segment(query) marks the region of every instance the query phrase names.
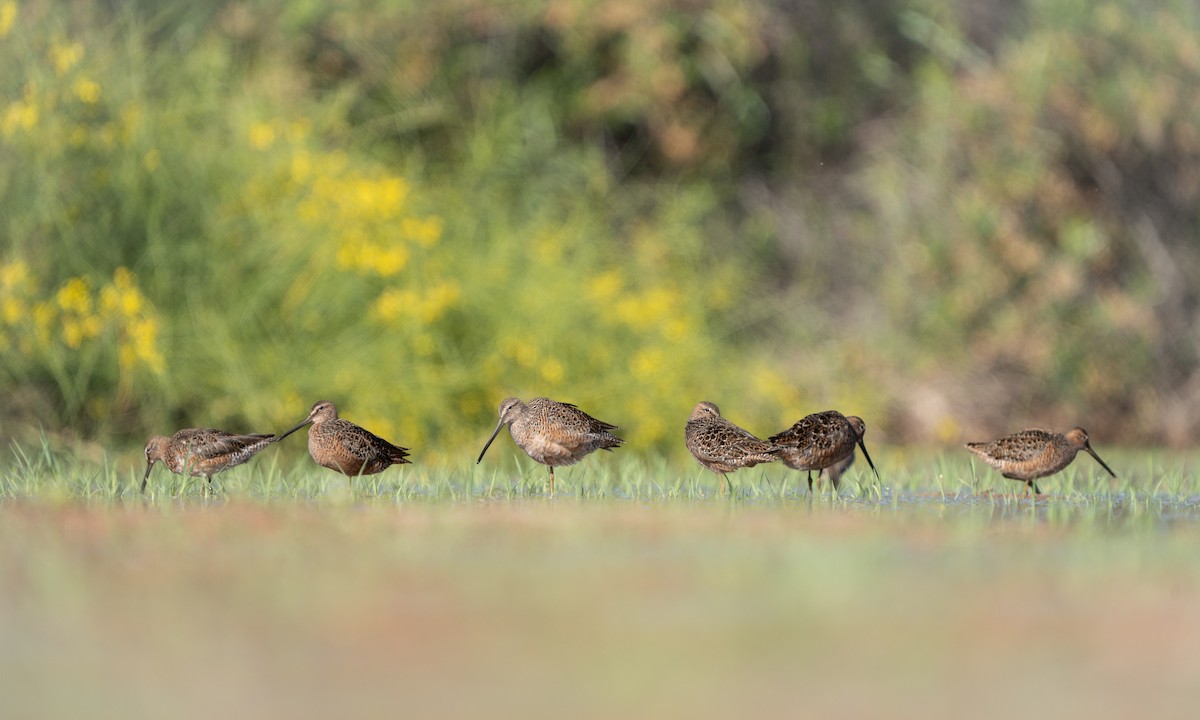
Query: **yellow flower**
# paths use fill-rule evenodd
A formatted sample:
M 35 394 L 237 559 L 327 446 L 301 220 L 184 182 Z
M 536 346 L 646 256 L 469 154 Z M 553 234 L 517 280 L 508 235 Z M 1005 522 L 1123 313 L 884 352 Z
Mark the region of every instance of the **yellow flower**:
M 38 108 L 30 99 L 14 102 L 6 108 L 3 119 L 0 123 L 0 131 L 6 137 L 10 137 L 20 130 L 30 130 L 37 124 L 39 116 Z
M 19 299 L 11 297 L 5 297 L 0 305 L 0 316 L 5 324 L 9 326 L 16 326 L 25 313 L 25 306 Z
M 663 336 L 667 339 L 673 341 L 679 341 L 687 337 L 691 330 L 691 326 L 687 319 L 681 318 L 675 318 L 666 322 L 663 328 Z
M 540 372 L 544 380 L 550 383 L 557 383 L 561 382 L 565 374 L 563 364 L 555 358 L 550 358 L 542 363 Z
M 101 90 L 99 83 L 89 78 L 84 77 L 75 81 L 72 88 L 74 93 L 78 99 L 87 104 L 94 104 L 99 101 Z
M 521 340 L 515 340 L 510 343 L 507 349 L 509 356 L 516 360 L 519 365 L 527 368 L 531 367 L 537 362 L 538 356 L 537 348 L 525 341 Z
M 374 183 L 369 194 L 374 215 L 380 219 L 389 219 L 396 216 L 403 207 L 409 188 L 406 182 L 401 177 L 391 176 L 380 180 Z
M 115 286 L 110 284 L 102 288 L 99 295 L 101 312 L 108 314 L 114 312 L 121 302 L 121 293 Z
M 374 306 L 374 312 L 377 317 L 386 321 L 407 317 L 424 326 L 434 323 L 444 315 L 447 309 L 457 302 L 461 293 L 459 285 L 453 281 L 445 281 L 432 287 L 423 294 L 411 289 L 392 288 L 384 291 L 377 299 Z
M 420 320 L 426 325 L 431 324 L 441 318 L 449 307 L 456 303 L 461 293 L 459 285 L 453 281 L 445 281 L 431 288 L 425 297 L 421 307 Z
M 624 284 L 620 270 L 612 269 L 597 275 L 588 282 L 587 291 L 590 298 L 598 304 L 604 304 L 609 302 L 621 292 Z
M 629 295 L 615 304 L 616 316 L 623 322 L 635 329 L 647 330 L 659 325 L 669 318 L 675 317 L 679 312 L 680 298 L 677 292 L 669 288 L 653 288 L 643 292 Z
M 405 218 L 401 224 L 401 230 L 404 235 L 423 247 L 432 247 L 440 240 L 443 228 L 443 222 L 441 218 L 436 216 L 431 216 L 422 220 L 414 218 Z
M 164 361 L 157 347 L 158 323 L 154 317 L 144 317 L 131 323 L 129 327 L 130 342 L 128 347 L 132 350 L 134 361 L 139 360 L 155 373 L 161 373 L 164 368 Z M 122 351 L 126 350 L 123 346 Z
M 634 355 L 630 363 L 630 369 L 635 378 L 641 380 L 646 380 L 657 374 L 664 362 L 664 355 L 661 349 L 655 348 L 641 350 Z
M 84 333 L 81 325 L 78 321 L 67 319 L 62 323 L 62 335 L 64 343 L 71 349 L 77 349 L 82 343 Z
M 395 439 L 398 434 L 395 425 L 390 419 L 377 415 L 366 413 L 362 416 L 362 426 L 370 428 L 373 433 L 385 438 Z
M 339 245 L 336 256 L 336 263 L 339 268 L 344 269 L 355 269 L 359 264 L 363 253 L 364 243 L 352 234 L 343 237 Z
M 65 312 L 73 312 L 80 315 L 84 315 L 90 313 L 92 307 L 90 290 L 86 278 L 76 277 L 68 281 L 56 294 L 56 300 L 59 308 Z
M 153 173 L 160 165 L 160 161 L 161 157 L 158 148 L 152 148 L 147 152 L 143 158 L 143 166 L 148 172 Z
M 261 150 L 269 148 L 275 141 L 275 132 L 271 124 L 267 123 L 257 122 L 251 125 L 249 133 L 249 140 L 251 145 L 254 149 Z
M 304 182 L 312 175 L 313 169 L 313 161 L 311 156 L 306 150 L 298 150 L 292 156 L 290 172 L 291 172 L 291 181 L 296 184 L 300 184 Z
M 101 317 L 97 315 L 90 315 L 83 318 L 80 323 L 81 330 L 85 338 L 94 338 L 99 336 L 103 326 Z
M 72 69 L 83 57 L 83 46 L 79 43 L 62 44 L 55 41 L 50 50 L 50 57 L 56 73 L 60 78 Z
M 125 290 L 132 289 L 136 289 L 136 286 L 133 274 L 129 269 L 122 266 L 117 268 L 113 274 L 113 284 L 117 287 Z
M 56 313 L 53 304 L 49 302 L 38 303 L 34 310 L 34 329 L 36 337 L 40 345 L 44 347 L 50 345 L 51 330 L 56 318 Z
M 409 257 L 409 251 L 401 245 L 388 250 L 384 250 L 376 246 L 372 246 L 372 260 L 369 267 L 383 277 L 390 277 L 400 272 L 407 264 Z
M 6 37 L 13 27 L 17 13 L 17 7 L 15 2 L 11 1 L 0 3 L 0 38 Z
M 800 394 L 786 376 L 774 366 L 762 361 L 756 361 L 749 369 L 748 373 L 753 394 L 758 397 L 769 398 L 778 398 L 786 405 L 798 405 L 800 400 Z
M 22 260 L 18 260 L 11 263 L 0 266 L 0 288 L 10 290 L 24 284 L 28 280 L 29 270 L 28 265 Z
M 394 320 L 401 316 L 407 308 L 415 303 L 415 295 L 412 291 L 392 288 L 384 291 L 377 299 L 374 306 L 374 312 L 380 318 L 386 321 Z
M 139 291 L 132 289 L 121 293 L 120 300 L 120 307 L 122 314 L 126 317 L 134 317 L 143 309 L 143 297 Z

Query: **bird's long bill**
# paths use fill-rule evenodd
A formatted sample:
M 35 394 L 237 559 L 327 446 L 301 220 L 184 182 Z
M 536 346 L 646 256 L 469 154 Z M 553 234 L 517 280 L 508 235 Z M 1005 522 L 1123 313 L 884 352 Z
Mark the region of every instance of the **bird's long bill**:
M 151 470 L 153 466 L 153 462 L 148 462 L 143 478 L 141 485 L 141 492 L 144 492 L 147 485 L 148 478 L 150 474 Z
M 504 424 L 502 419 L 496 427 L 483 448 L 477 460 L 477 464 L 479 464 L 487 450 L 498 435 Z
M 864 442 L 860 438 L 858 444 L 864 456 L 875 475 L 878 480 L 879 478 L 878 472 L 873 463 L 869 455 L 865 446 Z
M 311 416 L 294 427 L 272 439 L 271 442 L 278 442 L 300 429 L 311 422 Z
M 1089 445 L 1085 445 L 1084 448 L 1112 477 L 1116 478 L 1116 475 Z

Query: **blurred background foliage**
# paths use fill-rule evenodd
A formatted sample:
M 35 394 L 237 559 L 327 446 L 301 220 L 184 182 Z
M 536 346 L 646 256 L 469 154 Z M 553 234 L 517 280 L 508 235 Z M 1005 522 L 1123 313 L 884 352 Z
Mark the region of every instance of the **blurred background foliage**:
M 1193 2 L 1028 2 L 645 0 L 246 2 L 0 2 L 0 384 L 5 439 L 44 429 L 126 448 L 184 425 L 276 432 L 303 417 L 316 399 L 333 399 L 345 416 L 434 460 L 476 451 L 503 396 L 549 394 L 622 426 L 632 446 L 681 453 L 682 424 L 695 401 L 716 401 L 730 418 L 763 435 L 829 406 L 864 416 L 876 441 L 944 444 L 1032 425 L 1084 425 L 1103 443 L 1191 445 L 1200 433 L 1200 18 Z

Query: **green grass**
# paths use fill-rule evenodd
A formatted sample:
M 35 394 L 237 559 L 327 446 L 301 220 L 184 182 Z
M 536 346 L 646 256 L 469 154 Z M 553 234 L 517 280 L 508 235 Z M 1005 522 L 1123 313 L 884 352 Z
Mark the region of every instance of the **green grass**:
M 1200 489 L 1190 457 L 1147 452 L 1104 453 L 1123 479 L 1111 484 L 1084 458 L 1044 486 L 1048 496 L 1034 500 L 961 457 L 877 451 L 883 485 L 854 467 L 839 499 L 802 494 L 803 477 L 772 466 L 737 473 L 735 499 L 717 497 L 715 478 L 689 463 L 624 454 L 596 456 L 558 473 L 559 493 L 552 500 L 541 493 L 545 469 L 514 453 L 498 452 L 479 466 L 409 467 L 348 482 L 284 448 L 218 476 L 221 490 L 212 495 L 157 466 L 146 497 L 135 492 L 143 468 L 134 460 L 62 456 L 48 443 L 19 450 L 0 475 L 0 714 L 6 717 L 457 717 L 590 717 L 921 716 L 1187 717 L 1198 696 L 1200 622 Z

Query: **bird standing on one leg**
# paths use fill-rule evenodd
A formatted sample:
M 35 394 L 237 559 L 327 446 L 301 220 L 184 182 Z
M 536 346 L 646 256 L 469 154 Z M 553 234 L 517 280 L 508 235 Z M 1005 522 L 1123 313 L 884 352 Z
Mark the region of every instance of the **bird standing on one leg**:
M 685 426 L 685 444 L 693 456 L 705 467 L 718 474 L 723 482 L 719 485 L 722 493 L 732 492 L 732 484 L 726 474 L 740 468 L 778 460 L 779 447 L 758 438 L 748 431 L 723 418 L 718 408 L 714 403 L 703 401 L 695 406 Z
M 1007 478 L 1024 482 L 1034 494 L 1041 494 L 1035 480 L 1060 472 L 1074 460 L 1078 451 L 1083 450 L 1090 454 L 1115 479 L 1115 474 L 1090 446 L 1088 434 L 1083 428 L 1077 427 L 1063 434 L 1041 429 L 1029 429 L 1017 432 L 993 441 L 965 443 L 965 447 L 989 465 L 998 470 Z
M 308 434 L 308 451 L 313 460 L 324 467 L 340 472 L 350 478 L 360 475 L 376 474 L 393 465 L 410 464 L 408 448 L 397 446 L 357 425 L 339 417 L 334 403 L 327 401 L 318 401 L 312 408 L 306 419 L 274 440 L 278 442 L 308 424 L 312 424 Z
M 878 479 L 878 474 L 866 449 L 863 439 L 865 432 L 865 422 L 857 416 L 845 416 L 837 411 L 830 410 L 809 415 L 794 424 L 791 428 L 770 437 L 769 441 L 782 447 L 780 458 L 791 468 L 808 472 L 808 491 L 812 492 L 811 470 L 826 470 L 836 493 L 839 488 L 840 474 L 853 460 L 854 449 L 857 444 Z
M 274 436 L 270 434 L 236 434 L 213 428 L 187 428 L 176 432 L 172 437 L 158 436 L 152 437 L 145 446 L 146 468 L 140 489 L 144 493 L 153 464 L 161 460 L 173 473 L 205 478 L 207 482 L 206 489 L 211 488 L 213 475 L 226 469 L 244 463 L 269 444 Z
M 499 421 L 477 459 L 478 464 L 504 425 L 508 425 L 515 444 L 534 460 L 549 467 L 549 494 L 554 494 L 554 467 L 575 464 L 597 449 L 610 450 L 622 444 L 624 440 L 608 432 L 618 427 L 596 419 L 572 404 L 555 401 L 544 397 L 534 398 L 526 404 L 513 396 L 502 401 L 499 406 Z

